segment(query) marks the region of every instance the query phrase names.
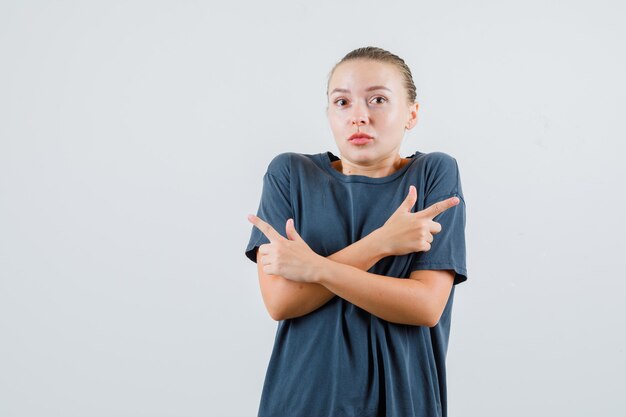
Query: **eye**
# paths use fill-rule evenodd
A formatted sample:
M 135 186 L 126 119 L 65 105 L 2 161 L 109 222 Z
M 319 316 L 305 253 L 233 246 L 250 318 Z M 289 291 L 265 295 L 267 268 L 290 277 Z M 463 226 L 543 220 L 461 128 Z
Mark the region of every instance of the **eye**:
M 387 99 L 386 98 L 381 96 L 378 96 L 374 98 L 374 100 L 379 99 L 381 99 L 385 101 L 386 103 Z M 381 102 L 377 102 L 377 104 L 382 104 Z
M 346 100 L 341 98 L 334 101 L 335 105 L 336 104 L 341 101 L 345 101 Z

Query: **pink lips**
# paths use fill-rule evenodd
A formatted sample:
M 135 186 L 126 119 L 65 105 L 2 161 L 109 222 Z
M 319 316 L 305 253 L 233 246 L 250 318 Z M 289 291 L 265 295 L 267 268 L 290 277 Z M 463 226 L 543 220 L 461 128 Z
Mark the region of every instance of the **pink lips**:
M 362 145 L 370 142 L 373 138 L 369 135 L 365 133 L 360 132 L 352 135 L 351 135 L 349 139 L 348 139 L 350 143 L 357 145 Z
M 370 142 L 373 139 L 365 138 L 357 138 L 349 140 L 350 143 L 357 145 L 362 145 Z

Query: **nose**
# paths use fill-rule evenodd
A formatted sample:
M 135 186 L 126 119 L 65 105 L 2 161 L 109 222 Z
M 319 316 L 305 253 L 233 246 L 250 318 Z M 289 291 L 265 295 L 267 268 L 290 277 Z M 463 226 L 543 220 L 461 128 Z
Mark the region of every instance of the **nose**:
M 364 116 L 357 116 L 352 118 L 352 124 L 356 126 L 358 126 L 365 125 L 367 122 L 367 118 Z
M 365 125 L 367 124 L 369 120 L 369 116 L 368 116 L 366 111 L 364 110 L 359 110 L 357 109 L 353 114 L 351 117 L 351 122 L 353 126 L 358 126 Z

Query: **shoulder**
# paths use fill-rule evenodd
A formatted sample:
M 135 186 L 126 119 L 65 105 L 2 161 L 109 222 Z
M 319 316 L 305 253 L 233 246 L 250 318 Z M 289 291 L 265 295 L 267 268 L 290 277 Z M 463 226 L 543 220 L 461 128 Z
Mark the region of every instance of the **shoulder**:
M 278 177 L 286 178 L 290 176 L 292 172 L 297 172 L 304 166 L 312 163 L 312 159 L 315 155 L 306 154 L 294 152 L 282 152 L 275 156 L 268 165 L 267 171 L 268 173 Z
M 291 157 L 292 152 L 283 152 L 273 157 L 269 162 L 267 170 L 269 173 L 276 174 L 285 169 L 289 169 Z
M 458 164 L 456 158 L 447 153 L 438 151 L 418 155 L 420 168 L 417 175 L 422 175 L 425 194 L 431 198 L 438 198 L 442 196 L 452 195 L 456 195 L 463 199 L 463 194 Z
M 429 180 L 436 181 L 437 178 L 441 179 L 445 178 L 456 183 L 460 175 L 457 160 L 449 154 L 444 152 L 436 151 L 437 152 L 424 153 L 417 156 L 419 159 L 418 164 L 420 168 L 420 172 Z
M 268 165 L 267 172 L 268 173 L 277 177 L 284 178 L 288 178 L 290 175 L 293 155 L 296 154 L 293 152 L 282 152 L 272 158 L 272 159 Z
M 458 165 L 457 161 L 454 157 L 447 153 L 438 151 L 434 151 L 436 152 L 425 153 L 418 156 L 421 160 L 427 170 L 435 171 L 441 174 L 447 173 L 456 175 L 458 172 Z

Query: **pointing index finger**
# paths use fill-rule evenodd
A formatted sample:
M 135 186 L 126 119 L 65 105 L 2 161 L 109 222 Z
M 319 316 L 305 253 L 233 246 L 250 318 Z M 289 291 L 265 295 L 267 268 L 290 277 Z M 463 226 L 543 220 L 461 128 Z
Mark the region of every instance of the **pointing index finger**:
M 420 213 L 432 219 L 446 210 L 458 204 L 460 201 L 459 197 L 454 196 L 447 199 L 433 204 L 427 208 L 421 211 Z
M 269 239 L 271 243 L 283 237 L 269 224 L 257 216 L 253 214 L 248 214 L 248 220 L 255 226 Z

